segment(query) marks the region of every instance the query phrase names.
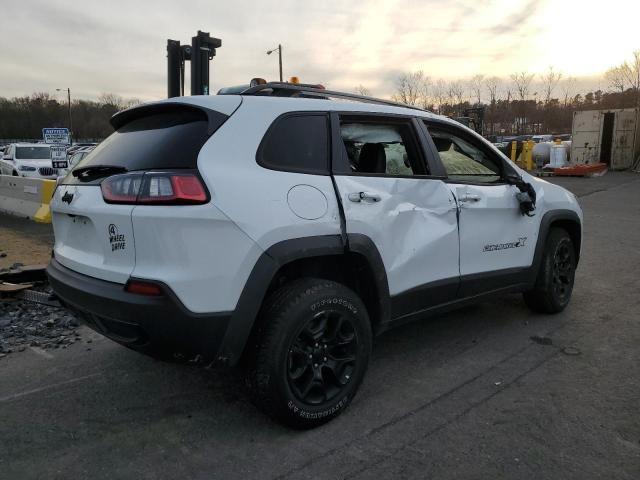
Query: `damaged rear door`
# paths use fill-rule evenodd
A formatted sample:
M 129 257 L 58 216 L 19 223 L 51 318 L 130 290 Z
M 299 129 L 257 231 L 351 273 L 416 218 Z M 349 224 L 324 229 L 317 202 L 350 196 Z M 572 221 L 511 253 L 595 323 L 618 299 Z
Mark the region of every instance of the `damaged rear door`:
M 365 235 L 375 243 L 385 266 L 391 299 L 391 318 L 395 319 L 455 299 L 459 282 L 459 245 L 456 203 L 452 192 L 441 179 L 431 176 L 416 129 L 417 124 L 410 118 L 391 115 L 334 115 L 332 119 L 333 141 L 333 172 L 338 192 L 343 206 L 347 233 Z

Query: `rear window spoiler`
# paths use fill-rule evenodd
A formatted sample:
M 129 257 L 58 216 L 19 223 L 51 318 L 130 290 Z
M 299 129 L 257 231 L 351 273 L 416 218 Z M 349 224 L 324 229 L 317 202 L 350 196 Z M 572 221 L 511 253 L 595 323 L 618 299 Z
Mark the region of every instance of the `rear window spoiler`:
M 156 103 L 129 108 L 118 112 L 111 117 L 110 122 L 114 129 L 117 130 L 127 124 L 134 120 L 148 116 L 159 114 L 180 114 L 185 116 L 185 121 L 208 121 L 208 127 L 207 132 L 209 136 L 213 134 L 229 117 L 229 116 L 211 109 L 184 103 Z

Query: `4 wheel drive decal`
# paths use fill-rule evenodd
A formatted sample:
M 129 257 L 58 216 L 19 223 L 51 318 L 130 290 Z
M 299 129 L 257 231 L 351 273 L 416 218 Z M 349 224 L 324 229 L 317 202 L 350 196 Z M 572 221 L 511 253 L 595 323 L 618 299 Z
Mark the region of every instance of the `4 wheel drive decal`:
M 126 247 L 125 235 L 119 233 L 117 226 L 114 224 L 109 224 L 108 228 L 109 240 L 111 247 L 112 252 L 119 250 L 124 250 Z
M 494 251 L 499 250 L 514 248 L 524 247 L 527 239 L 527 237 L 521 237 L 515 242 L 511 242 L 499 244 L 489 244 L 484 246 L 483 251 L 484 252 Z

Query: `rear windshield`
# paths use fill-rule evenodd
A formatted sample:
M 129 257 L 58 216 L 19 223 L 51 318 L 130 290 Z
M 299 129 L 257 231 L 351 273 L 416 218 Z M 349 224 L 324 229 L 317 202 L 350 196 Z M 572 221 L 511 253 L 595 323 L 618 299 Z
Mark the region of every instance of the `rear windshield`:
M 209 136 L 209 124 L 207 114 L 203 111 L 192 109 L 183 110 L 155 113 L 133 120 L 119 128 L 80 161 L 74 168 L 97 166 L 121 167 L 129 171 L 163 169 L 197 169 L 197 156 Z M 73 176 L 69 175 L 65 178 L 65 183 L 76 183 Z M 222 123 L 227 117 L 220 115 Z
M 50 151 L 48 146 L 36 146 L 30 147 L 26 146 L 16 147 L 15 159 L 50 159 Z

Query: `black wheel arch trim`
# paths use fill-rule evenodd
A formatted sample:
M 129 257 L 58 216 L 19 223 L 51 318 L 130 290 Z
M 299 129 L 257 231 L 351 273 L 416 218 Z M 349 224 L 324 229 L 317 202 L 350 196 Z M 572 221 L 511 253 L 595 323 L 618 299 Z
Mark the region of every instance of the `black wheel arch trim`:
M 374 243 L 369 237 L 359 234 L 348 234 L 346 246 L 341 234 L 305 237 L 286 240 L 274 244 L 261 254 L 254 266 L 241 293 L 235 310 L 232 315 L 218 356 L 220 360 L 232 365 L 237 364 L 242 355 L 270 285 L 280 269 L 291 262 L 307 258 L 341 255 L 352 253 L 359 254 L 365 258 L 374 275 L 374 280 L 377 290 L 379 314 L 379 323 L 386 323 L 390 315 L 391 307 L 386 271 L 380 254 Z
M 306 258 L 342 255 L 352 253 L 360 255 L 366 260 L 374 276 L 373 280 L 377 290 L 376 294 L 378 313 L 377 324 L 383 327 L 391 321 L 392 305 L 386 272 L 382 258 L 374 242 L 367 235 L 350 233 L 345 237 L 341 234 L 305 237 L 281 241 L 268 248 L 258 259 L 251 272 L 238 301 L 225 335 L 219 355 L 220 359 L 232 365 L 237 364 L 241 357 L 254 324 L 271 283 L 280 269 L 291 262 Z M 568 221 L 574 223 L 581 228 L 580 218 L 575 211 L 562 209 L 545 212 L 541 222 L 532 265 L 529 271 L 528 285 L 533 286 L 542 260 L 546 238 L 553 224 L 559 221 Z M 576 258 L 578 258 L 580 245 L 576 245 Z
M 539 233 L 534 254 L 529 282 L 532 286 L 535 282 L 536 278 L 544 252 L 544 248 L 547 237 L 553 224 L 560 221 L 566 221 L 574 223 L 579 227 L 579 234 L 578 243 L 575 247 L 576 263 L 576 267 L 579 260 L 582 237 L 582 225 L 579 216 L 575 211 L 566 209 L 559 209 L 549 211 L 544 214 L 540 224 Z

